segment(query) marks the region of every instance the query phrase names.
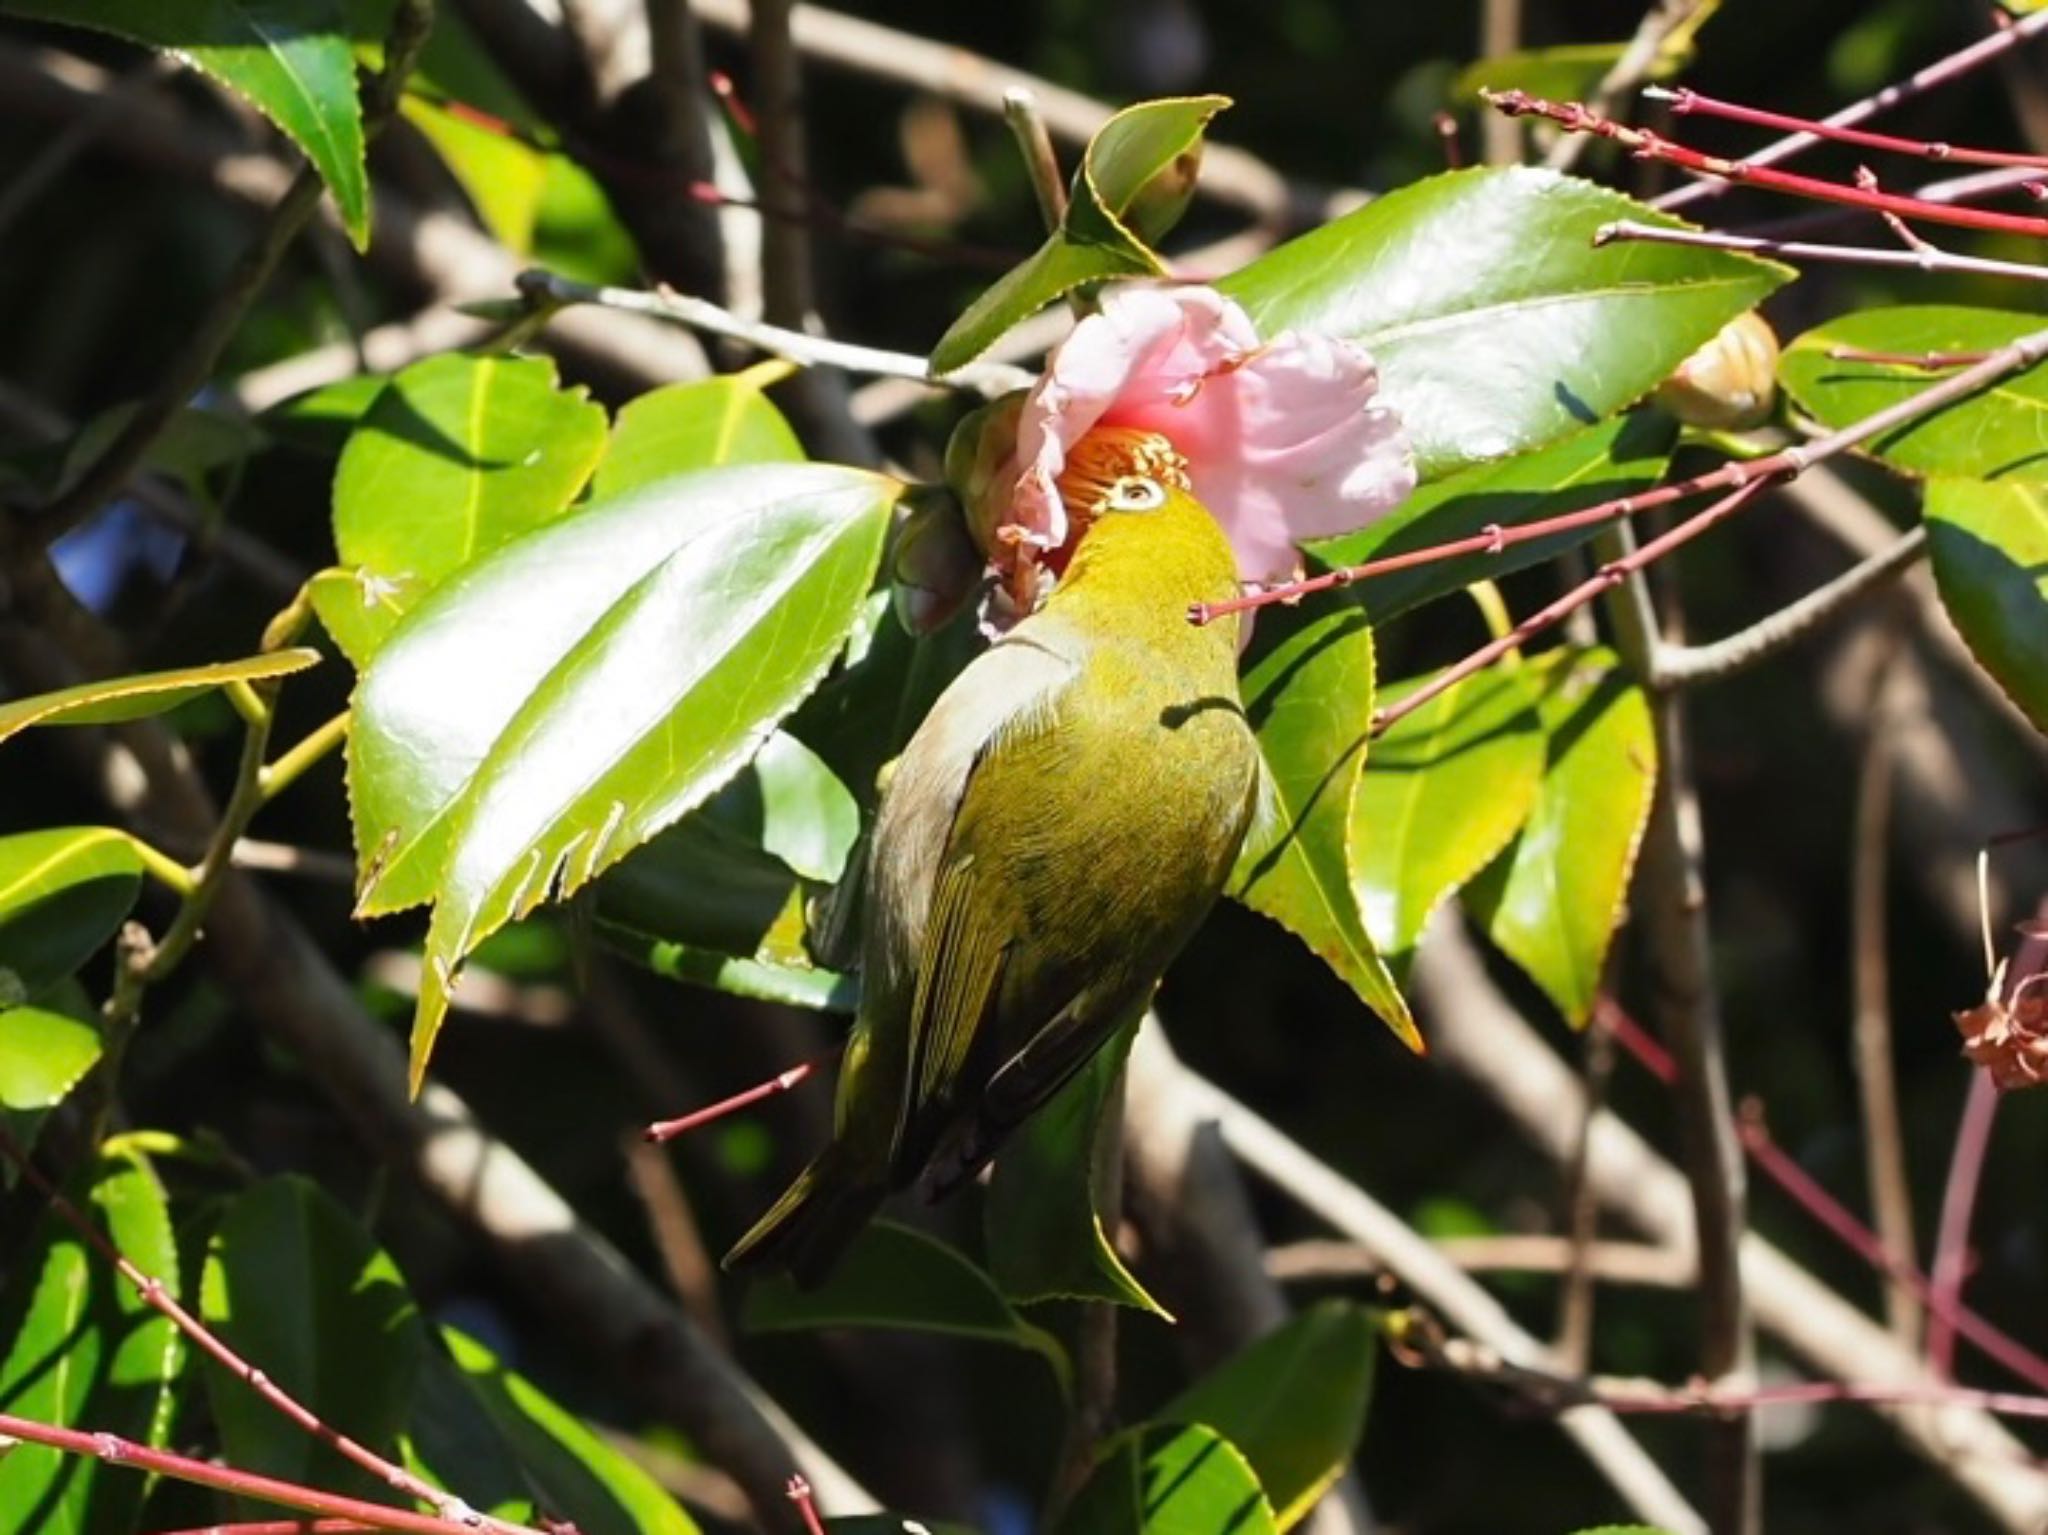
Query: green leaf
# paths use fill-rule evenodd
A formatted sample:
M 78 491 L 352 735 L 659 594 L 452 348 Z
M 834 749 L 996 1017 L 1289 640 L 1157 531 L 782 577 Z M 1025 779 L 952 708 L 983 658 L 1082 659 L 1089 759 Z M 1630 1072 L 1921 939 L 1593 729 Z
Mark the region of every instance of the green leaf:
M 131 909 L 139 889 L 143 865 L 133 842 L 126 834 L 108 827 L 49 828 L 0 838 L 0 1010 L 34 999 L 79 967 L 111 938 Z
M 201 70 L 260 110 L 308 156 L 333 195 L 357 250 L 368 247 L 370 211 L 363 132 L 350 39 L 339 0 L 0 0 L 0 12 L 98 29 L 167 52 Z
M 1121 1155 L 1121 1137 L 1104 1135 L 1105 1116 L 1121 1095 L 1123 1067 L 1140 1020 L 1132 1020 L 1002 1146 L 990 1181 L 984 1216 L 989 1268 L 999 1288 L 1013 1303 L 1026 1304 L 1056 1299 L 1097 1300 L 1131 1307 L 1174 1320 L 1125 1267 L 1103 1227 L 1096 1200 L 1105 1158 Z
M 2010 482 L 1993 483 L 1939 478 L 1929 483 L 1925 510 L 1932 570 L 1945 608 L 1976 658 L 2039 729 L 2048 731 L 2048 487 Z
M 100 1031 L 91 1023 L 39 1007 L 21 1006 L 0 1010 L 0 1109 L 15 1111 L 45 1110 L 61 1102 L 102 1056 Z
M 232 661 L 105 679 L 0 705 L 0 743 L 30 726 L 101 724 L 123 722 L 163 714 L 202 694 L 231 683 L 265 680 L 300 672 L 320 662 L 320 652 L 309 648 L 291 648 Z
M 596 927 L 600 937 L 661 974 L 744 994 L 808 1006 L 850 1005 L 854 990 L 845 978 L 813 965 L 805 946 L 806 899 L 814 888 L 838 880 L 859 831 L 859 810 L 850 793 L 810 749 L 778 730 L 753 761 L 706 803 L 613 870 L 597 887 Z
M 1247 838 L 1229 887 L 1235 899 L 1278 922 L 1308 945 L 1411 1049 L 1422 1047 L 1409 1010 L 1364 926 L 1351 883 L 1348 853 L 1353 803 L 1367 751 L 1374 690 L 1373 631 L 1358 609 L 1341 607 L 1307 620 L 1262 615 L 1259 647 L 1242 682 L 1247 715 L 1258 737 L 1266 776 L 1260 814 Z
M 952 324 L 931 353 L 930 370 L 936 377 L 972 362 L 1010 329 L 1040 309 L 1084 285 L 1115 277 L 1161 275 L 1166 267 L 1131 223 L 1135 205 L 1160 174 L 1170 172 L 1180 158 L 1199 150 L 1207 123 L 1230 102 L 1227 97 L 1207 96 L 1141 102 L 1116 113 L 1092 138 L 1070 189 L 1069 208 L 1060 228 L 1029 258 L 988 289 Z
M 1226 1439 L 1209 1427 L 1192 1424 L 1150 1424 L 1129 1430 L 1108 1442 L 1093 1473 L 1054 1526 L 1055 1535 L 1273 1535 L 1279 1526 L 1249 1461 Z
M 1498 528 L 1516 527 L 1636 493 L 1663 477 L 1677 433 L 1676 423 L 1659 412 L 1623 415 L 1575 434 L 1551 446 L 1494 463 L 1478 464 L 1420 488 L 1392 514 L 1351 534 L 1308 546 L 1317 563 L 1333 570 L 1434 547 Z M 1367 577 L 1353 589 L 1378 624 L 1481 578 L 1494 578 L 1547 561 L 1590 540 L 1599 529 L 1589 525 L 1506 546 L 1497 554 L 1482 552 Z
M 593 484 L 593 497 L 604 499 L 684 471 L 735 464 L 805 461 L 802 446 L 782 414 L 746 375 L 737 375 L 673 384 L 643 394 L 622 408 Z
M 1544 772 L 1545 737 L 1532 690 L 1517 667 L 1492 667 L 1459 682 L 1393 725 L 1375 744 L 1352 808 L 1350 847 L 1353 886 L 1366 930 L 1377 948 L 1402 971 L 1437 903 L 1485 868 L 1522 826 L 1536 800 Z M 1382 705 L 1398 702 L 1427 679 L 1416 679 L 1385 690 Z
M 589 477 L 605 447 L 606 415 L 581 389 L 561 390 L 552 358 L 443 354 L 412 365 L 391 379 L 349 439 L 338 464 L 334 489 L 334 534 L 341 560 L 388 582 L 409 578 L 425 589 L 525 532 L 559 517 Z
M 1326 1300 L 1251 1345 L 1154 1414 L 1156 1421 L 1204 1424 L 1224 1436 L 1249 1461 L 1274 1512 L 1277 1529 L 1286 1530 L 1303 1518 L 1342 1472 L 1363 1432 L 1377 1352 L 1377 1329 L 1367 1309 L 1349 1302 Z
M 1803 411 L 1828 428 L 1844 427 L 1920 393 L 1957 370 L 1829 357 L 1831 349 L 1908 354 L 1990 351 L 2043 329 L 2048 322 L 2041 314 L 1951 306 L 1913 306 L 1856 311 L 1808 331 L 1783 351 L 1779 382 Z M 2048 362 L 2009 375 L 1957 402 L 1869 440 L 1858 449 L 1910 474 L 2048 483 Z
M 1290 328 L 1342 336 L 1367 346 L 1379 364 L 1386 399 L 1409 427 L 1424 480 L 1543 445 L 1610 415 L 1646 394 L 1729 320 L 1753 307 L 1792 275 L 1787 268 L 1730 253 L 1640 242 L 1593 247 L 1594 232 L 1612 220 L 1679 224 L 1617 193 L 1547 171 L 1512 167 L 1459 170 L 1409 185 L 1284 245 L 1221 281 L 1217 286 L 1244 304 L 1263 337 Z
M 572 1523 L 582 1535 L 695 1535 L 697 1526 L 653 1478 L 516 1372 L 509 1370 L 482 1344 L 453 1328 L 443 1328 L 440 1335 L 447 1350 L 428 1348 L 413 1400 L 406 1447 L 408 1464 L 429 1480 L 496 1517 L 531 1523 L 537 1514 Z
M 892 1328 L 946 1334 L 1022 1348 L 1039 1354 L 1050 1363 L 1064 1391 L 1069 1377 L 1065 1349 L 1050 1334 L 1026 1321 L 1005 1299 L 989 1275 L 956 1250 L 926 1234 L 883 1219 L 866 1225 L 822 1284 L 804 1291 L 786 1273 L 769 1276 L 749 1286 L 743 1320 L 749 1332 L 771 1332 L 836 1327 Z
M 547 154 L 505 131 L 485 125 L 441 103 L 408 92 L 400 106 L 404 116 L 434 148 L 491 234 L 512 252 L 523 257 L 530 254 L 547 174 Z
M 1509 52 L 1474 61 L 1459 72 L 1446 93 L 1454 107 L 1474 106 L 1481 91 L 1518 89 L 1552 101 L 1584 100 L 1626 52 L 1626 43 L 1569 45 Z
M 1541 789 L 1519 837 L 1467 888 L 1467 905 L 1495 944 L 1531 977 L 1575 1027 L 1590 1017 L 1609 944 L 1624 911 L 1624 898 L 1656 784 L 1656 749 L 1649 705 L 1609 651 L 1556 650 L 1525 664 L 1546 736 L 1546 764 Z
M 46 1209 L 27 1240 L 8 1256 L 6 1292 L 0 1301 L 0 1411 L 57 1426 L 114 1434 L 154 1446 L 165 1444 L 183 1345 L 175 1329 L 68 1225 Z M 130 1468 L 18 1443 L 0 1454 L 0 1505 L 20 1529 L 43 1535 L 97 1535 L 134 1528 L 147 1481 Z M 148 1163 L 132 1155 L 102 1158 L 92 1171 L 88 1197 L 75 1201 L 115 1245 L 174 1299 L 178 1296 L 178 1256 L 164 1191 Z
M 390 1453 L 407 1414 L 425 1337 L 416 1307 L 394 1263 L 350 1214 L 307 1180 L 289 1176 L 263 1183 L 236 1198 L 209 1244 L 201 1295 L 203 1319 L 248 1361 L 331 1426 L 381 1453 Z M 204 1374 L 224 1457 L 239 1468 L 359 1496 L 376 1497 L 383 1485 L 293 1424 L 221 1366 L 209 1364 Z
M 409 576 L 385 576 L 363 567 L 323 569 L 307 582 L 307 593 L 315 613 L 335 645 L 359 673 L 365 669 L 395 629 L 429 589 L 425 583 Z
M 378 654 L 359 686 L 348 764 L 367 913 L 390 911 L 436 896 L 414 1039 L 414 1074 L 423 1071 L 460 959 L 495 928 L 554 894 L 567 895 L 705 800 L 750 761 L 773 727 L 818 683 L 853 624 L 875 574 L 898 486 L 873 474 L 830 466 L 781 465 L 712 469 L 657 482 L 536 532 L 461 573 L 417 608 Z

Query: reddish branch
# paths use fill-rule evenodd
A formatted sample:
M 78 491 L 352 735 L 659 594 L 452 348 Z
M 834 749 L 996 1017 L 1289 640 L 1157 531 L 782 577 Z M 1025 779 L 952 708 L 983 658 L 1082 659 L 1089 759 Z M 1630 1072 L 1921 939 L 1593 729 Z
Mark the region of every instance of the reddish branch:
M 653 1143 L 662 1143 L 757 1103 L 791 1090 L 812 1075 L 821 1062 L 812 1060 L 791 1068 L 770 1079 L 729 1097 L 680 1117 L 651 1124 L 643 1132 L 646 1140 Z
M 1797 133 L 1874 150 L 1925 159 L 1989 167 L 2048 169 L 2048 156 L 1956 146 L 1942 141 L 1929 141 L 1868 131 L 1756 108 L 1704 95 L 1688 88 L 1671 89 L 1651 85 L 1642 92 L 1644 98 L 1665 102 L 1673 114 L 1709 116 L 1789 133 Z M 1754 159 L 1741 162 L 1754 170 Z
M 9 1132 L 0 1127 L 0 1153 L 49 1203 L 51 1210 L 133 1286 L 144 1303 L 171 1321 L 182 1334 L 303 1431 L 397 1492 L 439 1510 L 445 1517 L 425 1524 L 393 1527 L 446 1529 L 452 1519 L 468 1531 L 487 1531 L 494 1535 L 539 1535 L 527 1527 L 475 1514 L 461 1499 L 433 1486 L 327 1424 L 227 1344 L 172 1296 L 159 1279 L 145 1273 L 123 1254 L 113 1242 L 45 1177 Z M 308 1503 L 271 1499 L 317 1512 L 348 1512 Z M 84 1440 L 122 1443 L 107 1436 L 84 1435 Z
M 443 1517 L 389 1507 L 163 1451 L 108 1433 L 62 1428 L 0 1412 L 0 1444 L 9 1439 L 39 1445 L 282 1506 L 349 1521 L 338 1528 L 364 1528 L 431 1535 L 476 1535 L 479 1530 L 512 1528 L 450 1500 Z M 285 1528 L 304 1529 L 303 1523 L 289 1523 Z
M 1482 92 L 1483 99 L 1507 116 L 1538 116 L 1556 123 L 1567 132 L 1585 132 L 1610 139 L 1640 158 L 1670 164 L 1695 175 L 1752 186 L 1803 198 L 1931 222 L 2039 238 L 2048 236 L 2048 218 L 1930 202 L 1916 197 L 1843 184 L 1704 153 L 1653 132 L 1623 125 L 1576 103 L 1559 103 L 1512 90 Z

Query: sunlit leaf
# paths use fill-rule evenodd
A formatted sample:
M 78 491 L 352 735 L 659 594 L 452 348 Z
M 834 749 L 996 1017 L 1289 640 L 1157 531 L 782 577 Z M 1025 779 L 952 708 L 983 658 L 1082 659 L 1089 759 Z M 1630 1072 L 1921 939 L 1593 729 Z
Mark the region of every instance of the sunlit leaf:
M 1929 483 L 1925 510 L 1932 567 L 1943 604 L 1976 658 L 2040 730 L 2048 731 L 2048 485 L 2001 482 L 1997 484 L 1941 478 Z
M 350 39 L 339 0 L 0 0 L 0 12 L 94 28 L 170 53 L 196 67 L 259 109 L 307 155 L 332 193 L 357 249 L 367 247 L 370 215 L 363 132 Z
M 1267 776 L 1262 811 L 1245 843 L 1229 887 L 1233 897 L 1294 933 L 1413 1049 L 1421 1043 L 1406 1003 L 1364 926 L 1351 882 L 1348 853 L 1353 803 L 1367 751 L 1374 692 L 1373 634 L 1363 612 L 1341 607 L 1304 622 L 1269 613 L 1260 620 L 1261 643 L 1242 682 L 1247 714 L 1257 734 Z
M 1289 328 L 1338 335 L 1366 345 L 1380 366 L 1386 400 L 1409 426 L 1424 480 L 1550 443 L 1646 395 L 1690 353 L 1792 276 L 1786 268 L 1731 253 L 1642 242 L 1593 245 L 1598 227 L 1619 218 L 1670 225 L 1677 222 L 1612 191 L 1546 171 L 1510 166 L 1449 172 L 1399 189 L 1262 257 L 1217 285 L 1245 305 L 1263 337 Z
M 457 108 L 408 93 L 400 106 L 403 114 L 433 146 L 492 235 L 509 250 L 523 256 L 530 252 L 546 177 L 546 155 L 505 130 L 480 123 Z
M 1055 1535 L 1274 1535 L 1278 1527 L 1270 1505 L 1247 1458 L 1214 1429 L 1194 1424 L 1149 1424 L 1124 1432 L 1104 1447 L 1096 1468 L 1053 1527 Z
M 61 1102 L 98 1060 L 103 1052 L 99 1030 L 91 1023 L 33 1005 L 0 1009 L 0 1110 L 27 1111 L 49 1108 Z
M 1574 1026 L 1589 1018 L 1650 808 L 1657 771 L 1654 733 L 1647 700 L 1606 650 L 1556 650 L 1525 664 L 1546 736 L 1546 764 L 1541 788 L 1520 834 L 1467 889 L 1467 905 L 1494 943 L 1529 975 Z
M 77 969 L 112 937 L 134 904 L 144 866 L 132 840 L 124 832 L 102 827 L 51 828 L 0 838 L 0 1010 L 31 1000 Z
M 1377 948 L 1399 967 L 1418 942 L 1428 918 L 1440 901 L 1486 867 L 1522 825 L 1536 800 L 1544 770 L 1545 738 L 1532 690 L 1516 667 L 1494 667 L 1462 680 L 1396 723 L 1375 743 L 1353 804 L 1350 845 L 1353 885 L 1365 927 Z M 1382 690 L 1381 706 L 1399 702 L 1427 679 L 1417 679 Z
M 1363 1433 L 1378 1346 L 1378 1328 L 1363 1306 L 1330 1300 L 1314 1307 L 1250 1346 L 1187 1390 L 1153 1416 L 1160 1422 L 1202 1423 L 1225 1437 L 1249 1461 L 1272 1508 L 1277 1529 L 1285 1530 L 1303 1518 L 1346 1467 Z
M 805 456 L 794 431 L 757 384 L 741 375 L 672 384 L 639 396 L 620 410 L 610 442 L 593 480 L 593 496 L 605 498 L 684 471 L 731 464 L 802 462 Z
M 1920 393 L 1958 370 L 1829 355 L 1839 350 L 1918 357 L 1931 353 L 1976 353 L 1995 349 L 2043 329 L 2048 322 L 2038 313 L 1952 306 L 1912 306 L 1854 311 L 1804 333 L 1785 349 L 1780 362 L 1780 381 L 1802 411 L 1831 429 L 1846 426 Z M 1858 449 L 1909 473 L 2048 484 L 2048 362 L 2012 373 L 1955 403 L 1872 438 Z
M 302 671 L 320 662 L 320 652 L 307 648 L 292 648 L 232 661 L 104 679 L 0 705 L 0 743 L 30 726 L 102 724 L 127 721 L 159 715 L 211 690 L 233 683 L 266 680 Z

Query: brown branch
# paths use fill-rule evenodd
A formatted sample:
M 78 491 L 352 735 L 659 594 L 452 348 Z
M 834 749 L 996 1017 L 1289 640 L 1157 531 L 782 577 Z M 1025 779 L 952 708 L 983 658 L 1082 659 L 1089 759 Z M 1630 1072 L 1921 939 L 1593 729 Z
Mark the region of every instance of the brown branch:
M 1647 1243 L 1600 1241 L 1582 1247 L 1568 1236 L 1512 1234 L 1438 1239 L 1435 1245 L 1444 1256 L 1468 1273 L 1504 1272 L 1567 1275 L 1578 1262 L 1593 1279 L 1603 1283 L 1670 1289 L 1688 1289 L 1696 1280 L 1696 1267 L 1688 1253 L 1673 1253 Z M 1374 1252 L 1356 1243 L 1311 1239 L 1271 1249 L 1266 1255 L 1266 1272 L 1282 1283 L 1374 1278 L 1389 1272 Z

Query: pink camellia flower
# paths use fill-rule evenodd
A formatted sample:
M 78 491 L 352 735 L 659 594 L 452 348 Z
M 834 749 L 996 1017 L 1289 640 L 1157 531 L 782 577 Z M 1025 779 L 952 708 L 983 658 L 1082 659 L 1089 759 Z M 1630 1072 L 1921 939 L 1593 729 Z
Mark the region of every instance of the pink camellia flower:
M 1015 617 L 1032 604 L 1038 565 L 1058 570 L 1089 509 L 1068 502 L 1110 436 L 1145 469 L 1152 460 L 1170 477 L 1180 477 L 1221 524 L 1236 550 L 1241 576 L 1253 582 L 1288 579 L 1299 569 L 1298 542 L 1352 531 L 1388 512 L 1410 495 L 1417 481 L 1407 434 L 1394 412 L 1377 402 L 1378 370 L 1366 350 L 1344 340 L 1289 331 L 1262 343 L 1242 308 L 1202 286 L 1135 284 L 1112 288 L 1052 354 L 1045 375 L 1025 396 L 1015 422 L 1015 446 L 985 487 L 977 525 L 993 528 L 987 546 L 1012 610 L 992 617 Z

